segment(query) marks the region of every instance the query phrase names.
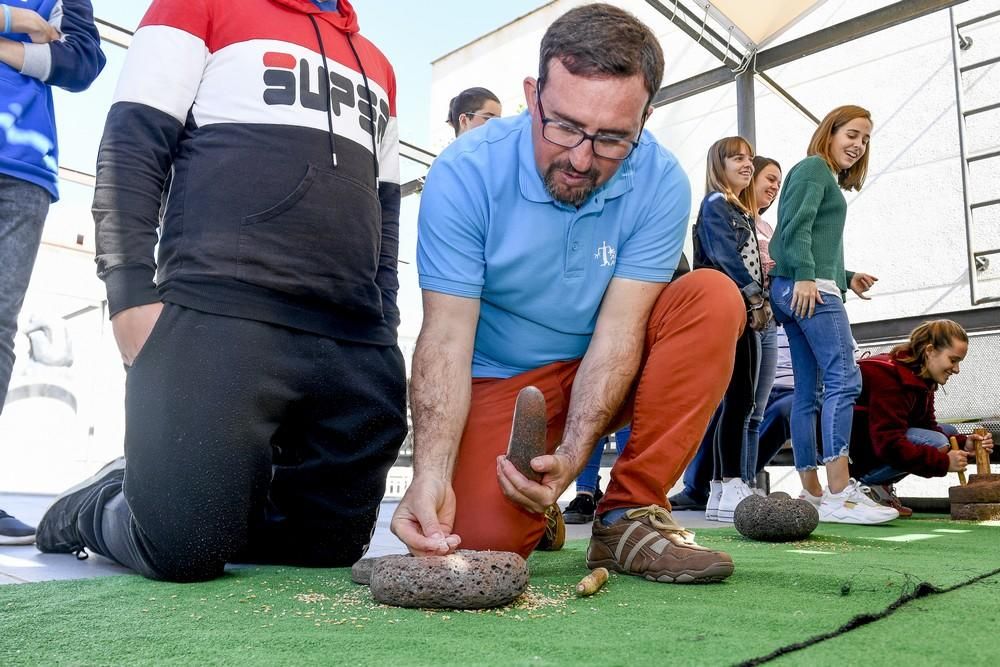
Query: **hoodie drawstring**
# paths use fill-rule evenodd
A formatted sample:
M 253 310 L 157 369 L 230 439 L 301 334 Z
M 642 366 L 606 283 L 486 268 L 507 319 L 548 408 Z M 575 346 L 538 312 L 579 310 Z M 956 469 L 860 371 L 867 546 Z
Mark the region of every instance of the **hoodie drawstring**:
M 371 109 L 371 130 L 374 169 L 376 188 L 379 180 L 379 169 L 378 156 L 376 144 L 376 139 L 378 111 L 370 88 L 368 79 L 361 60 L 353 43 L 350 33 L 346 33 L 347 40 L 353 54 L 357 63 L 364 82 L 367 101 Z
M 365 91 L 368 103 L 371 107 L 372 141 L 372 152 L 376 188 L 378 187 L 379 171 L 377 146 L 375 136 L 377 129 L 377 109 L 372 100 L 372 94 L 367 76 L 359 56 L 349 33 L 345 33 L 348 43 L 357 63 L 365 85 Z M 330 97 L 329 77 L 326 81 L 322 82 L 323 88 L 326 92 L 326 112 L 328 124 L 330 150 L 333 167 L 337 168 L 337 155 L 334 135 L 333 116 Z M 323 60 L 323 70 L 326 71 L 328 60 L 318 23 L 312 14 L 306 14 L 311 22 L 315 32 L 321 56 Z
M 337 168 L 337 157 L 333 125 L 333 116 L 331 107 L 329 75 L 321 84 L 326 94 L 324 97 L 326 101 L 326 112 L 328 124 L 330 149 L 333 167 Z M 327 58 L 319 26 L 312 14 L 308 14 L 316 35 L 320 51 L 323 61 L 323 71 L 327 72 Z

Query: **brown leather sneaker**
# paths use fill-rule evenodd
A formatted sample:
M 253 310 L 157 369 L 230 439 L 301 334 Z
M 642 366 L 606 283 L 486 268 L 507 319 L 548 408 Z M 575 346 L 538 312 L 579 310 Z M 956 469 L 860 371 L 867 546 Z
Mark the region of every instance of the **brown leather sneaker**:
M 562 549 L 564 545 L 566 536 L 566 525 L 561 510 L 557 504 L 552 504 L 546 508 L 545 514 L 546 524 L 545 531 L 535 550 L 546 551 L 557 551 Z
M 909 518 L 914 514 L 911 508 L 904 506 L 896 494 L 894 485 L 890 484 L 874 484 L 869 487 L 870 491 L 867 495 L 881 505 L 895 509 L 899 514 L 900 518 Z
M 720 581 L 730 576 L 734 569 L 732 558 L 727 554 L 702 547 L 694 543 L 694 534 L 680 527 L 665 508 L 655 505 L 631 509 L 611 526 L 604 526 L 599 519 L 595 520 L 587 556 L 588 568 L 604 567 L 621 573 L 644 577 L 648 580 L 667 583 L 699 583 Z

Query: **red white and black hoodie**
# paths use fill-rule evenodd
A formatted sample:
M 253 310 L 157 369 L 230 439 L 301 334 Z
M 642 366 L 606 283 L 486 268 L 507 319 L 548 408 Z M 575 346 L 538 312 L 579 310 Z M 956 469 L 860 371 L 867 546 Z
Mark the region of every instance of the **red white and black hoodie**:
M 322 12 L 309 0 L 154 0 L 133 38 L 108 117 L 98 157 L 94 205 L 98 274 L 106 283 L 111 315 L 130 307 L 163 300 L 201 311 L 269 322 L 342 339 L 379 345 L 394 345 L 399 318 L 396 304 L 399 201 L 398 130 L 395 115 L 395 75 L 385 56 L 359 33 L 355 12 L 347 0 L 339 0 L 339 12 Z

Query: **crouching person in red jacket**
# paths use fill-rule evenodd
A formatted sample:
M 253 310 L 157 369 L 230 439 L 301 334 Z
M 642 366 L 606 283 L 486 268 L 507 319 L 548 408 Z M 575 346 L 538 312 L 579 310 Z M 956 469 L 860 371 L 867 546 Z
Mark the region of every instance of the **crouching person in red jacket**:
M 909 341 L 894 348 L 891 352 L 861 360 L 862 390 L 855 406 L 851 442 L 851 475 L 868 486 L 874 499 L 899 511 L 901 516 L 912 516 L 912 510 L 902 506 L 892 485 L 909 474 L 932 477 L 965 470 L 969 453 L 975 452 L 975 441 L 982 439 L 984 447 L 992 451 L 992 436 L 960 435 L 949 425 L 936 423 L 933 393 L 959 371 L 968 349 L 968 336 L 959 324 L 944 319 L 923 323 L 911 332 Z M 954 434 L 961 448 L 951 452 L 949 440 Z

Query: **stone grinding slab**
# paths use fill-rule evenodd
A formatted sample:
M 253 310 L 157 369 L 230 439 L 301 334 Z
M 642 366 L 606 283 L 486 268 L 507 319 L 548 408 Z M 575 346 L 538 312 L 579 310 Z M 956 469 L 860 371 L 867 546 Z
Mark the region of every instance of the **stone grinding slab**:
M 392 554 L 384 556 L 364 558 L 356 562 L 351 569 L 351 578 L 354 583 L 366 586 L 370 584 L 371 575 L 375 562 L 382 559 L 395 558 L 408 558 L 411 554 Z
M 442 609 L 483 609 L 501 606 L 511 603 L 526 590 L 529 579 L 527 563 L 520 555 L 510 552 L 460 550 L 447 556 L 409 557 L 386 557 L 374 559 L 370 577 L 370 586 L 373 597 L 379 603 L 400 607 Z

